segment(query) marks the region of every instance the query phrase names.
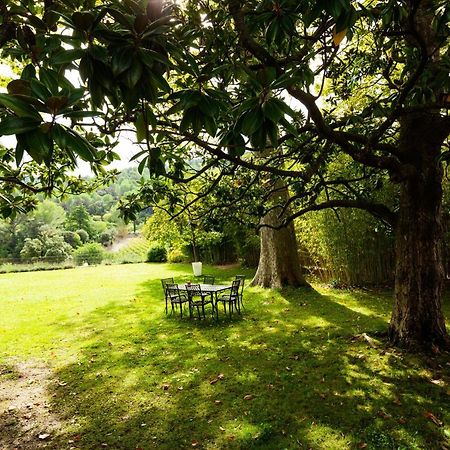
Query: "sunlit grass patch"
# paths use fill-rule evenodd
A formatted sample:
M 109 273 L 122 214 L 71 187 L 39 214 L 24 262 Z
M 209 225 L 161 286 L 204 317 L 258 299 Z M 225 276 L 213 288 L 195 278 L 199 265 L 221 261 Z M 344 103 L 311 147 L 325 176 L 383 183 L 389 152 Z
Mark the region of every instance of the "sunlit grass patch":
M 90 267 L 54 272 L 1 275 L 0 363 L 38 359 L 53 367 L 55 381 L 52 385 L 52 409 L 62 417 L 71 419 L 58 436 L 52 436 L 54 445 L 65 445 L 74 435 L 80 436 L 75 448 L 88 449 L 97 448 L 103 443 L 114 449 L 156 448 L 161 449 L 192 448 L 218 449 L 265 448 L 353 449 L 366 443 L 368 449 L 403 448 L 439 449 L 448 442 L 449 406 L 449 371 L 445 354 L 435 358 L 408 355 L 388 347 L 379 332 L 386 329 L 391 309 L 391 293 L 337 291 L 319 286 L 309 289 L 266 290 L 255 288 L 246 288 L 242 316 L 235 315 L 231 321 L 221 313 L 219 322 L 165 314 L 160 279 L 171 275 L 181 282 L 193 279 L 189 265 L 136 264 L 132 265 Z M 221 270 L 205 267 L 222 282 L 230 281 L 241 269 Z M 375 349 L 361 336 L 363 332 L 372 337 Z

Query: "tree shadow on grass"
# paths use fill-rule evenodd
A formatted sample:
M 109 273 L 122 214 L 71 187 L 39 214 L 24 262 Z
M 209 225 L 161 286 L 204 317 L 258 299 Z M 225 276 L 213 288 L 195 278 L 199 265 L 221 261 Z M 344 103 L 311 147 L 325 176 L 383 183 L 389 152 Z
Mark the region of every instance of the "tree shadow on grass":
M 54 388 L 54 406 L 62 415 L 76 419 L 72 435 L 61 436 L 61 442 L 77 437 L 75 448 L 99 448 L 103 443 L 115 449 L 157 448 L 161 449 L 196 448 L 291 448 L 344 449 L 367 443 L 369 448 L 440 448 L 445 438 L 442 431 L 423 416 L 423 411 L 432 411 L 441 418 L 444 413 L 443 386 L 430 384 L 424 361 L 416 357 L 413 364 L 408 356 L 388 348 L 380 341 L 374 349 L 363 340 L 355 338 L 355 333 L 377 331 L 386 327 L 386 314 L 390 307 L 388 303 L 378 299 L 374 305 L 366 299 L 350 299 L 348 308 L 344 298 L 334 294 L 324 295 L 311 289 L 289 290 L 277 292 L 251 289 L 246 292 L 246 311 L 238 320 L 200 321 L 164 316 L 164 300 L 159 303 L 153 300 L 162 296 L 158 280 L 144 283 L 129 305 L 112 303 L 96 310 L 87 318 L 83 346 L 77 361 L 60 369 L 57 376 L 64 382 Z

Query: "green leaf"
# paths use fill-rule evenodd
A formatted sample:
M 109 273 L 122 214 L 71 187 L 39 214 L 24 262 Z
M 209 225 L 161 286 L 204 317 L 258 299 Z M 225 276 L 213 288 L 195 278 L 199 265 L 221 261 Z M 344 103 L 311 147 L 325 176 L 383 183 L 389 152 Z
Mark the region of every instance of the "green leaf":
M 130 56 L 132 51 L 133 51 L 132 47 L 129 46 L 115 49 L 113 55 L 112 54 L 111 68 L 114 76 L 118 76 L 127 70 L 128 70 L 132 63 L 132 59 Z
M 23 158 L 24 150 L 25 150 L 23 146 L 20 142 L 17 142 L 16 148 L 15 151 L 15 155 L 16 165 L 19 166 L 20 166 L 21 163 Z
M 38 97 L 40 99 L 44 101 L 48 98 L 52 96 L 52 95 L 45 85 L 36 79 L 31 79 L 31 89 L 34 95 Z
M 48 165 L 50 164 L 53 148 L 53 142 L 50 138 L 49 134 L 44 132 L 39 128 L 30 132 L 23 134 L 17 136 L 18 141 L 23 144 L 26 151 L 32 158 L 35 161 L 40 165 L 43 161 Z
M 41 122 L 42 118 L 36 109 L 28 103 L 12 95 L 4 94 L 0 94 L 0 104 L 4 106 L 15 113 L 18 117 L 27 117 L 32 118 Z
M 132 63 L 130 68 L 125 72 L 124 80 L 129 89 L 135 87 L 141 77 L 142 73 L 142 66 L 140 62 L 135 59 L 134 59 Z
M 261 112 L 260 108 L 255 108 L 248 111 L 241 116 L 241 128 L 243 133 L 248 136 L 252 135 L 261 125 L 263 121 L 263 116 Z
M 66 50 L 62 49 L 62 50 L 52 57 L 52 63 L 57 64 L 55 65 L 66 64 L 71 63 L 77 60 L 82 58 L 85 53 L 85 50 L 81 49 L 76 49 Z
M 184 113 L 183 117 L 180 124 L 179 128 L 182 133 L 188 130 L 189 127 L 192 123 L 192 121 L 194 117 L 194 108 L 188 108 Z
M 161 63 L 166 66 L 170 63 L 169 62 L 166 56 L 155 51 L 147 49 L 139 49 L 139 55 L 141 59 L 141 60 L 147 67 L 152 68 L 154 67 L 155 61 Z
M 136 137 L 138 142 L 141 142 L 146 139 L 147 134 L 148 126 L 145 120 L 144 115 L 143 113 L 139 113 L 136 120 L 135 124 L 136 130 Z
M 97 151 L 85 138 L 68 128 L 59 124 L 55 124 L 52 129 L 52 137 L 60 148 L 65 150 L 69 149 L 78 155 L 83 161 L 93 162 L 95 159 Z
M 35 129 L 39 127 L 40 122 L 34 119 L 26 117 L 22 118 L 17 117 L 13 116 L 9 116 L 0 121 L 0 135 L 9 135 L 25 133 Z
M 55 71 L 48 69 L 44 68 L 40 68 L 39 75 L 40 81 L 49 89 L 53 96 L 54 95 L 58 95 L 59 86 L 58 79 L 58 75 Z
M 262 104 L 262 109 L 264 116 L 271 120 L 271 121 L 277 123 L 283 116 L 284 118 L 284 111 L 277 101 L 277 99 L 271 98 L 270 98 Z

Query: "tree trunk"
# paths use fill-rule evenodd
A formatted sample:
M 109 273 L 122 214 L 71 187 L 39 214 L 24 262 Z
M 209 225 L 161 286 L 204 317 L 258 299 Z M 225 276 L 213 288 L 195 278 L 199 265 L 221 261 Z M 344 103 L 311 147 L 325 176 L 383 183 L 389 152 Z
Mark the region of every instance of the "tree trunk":
M 260 230 L 261 249 L 259 262 L 257 271 L 255 276 L 251 283 L 252 285 L 273 288 L 279 288 L 285 286 L 306 286 L 308 285 L 303 276 L 298 255 L 296 238 L 294 224 L 290 223 L 288 226 L 277 230 L 266 226 L 262 226 Z M 261 219 L 261 225 L 265 225 L 277 226 L 281 220 L 278 217 L 279 211 L 274 209 Z M 285 201 L 289 198 L 287 188 L 283 189 L 277 189 L 276 199 Z
M 400 144 L 401 156 L 416 169 L 400 183 L 400 199 L 398 219 L 396 226 L 396 254 L 395 303 L 389 330 L 390 339 L 394 344 L 409 348 L 428 347 L 446 347 L 449 342 L 441 305 L 441 297 L 444 277 L 441 248 L 442 238 L 442 178 L 443 172 L 439 158 L 442 143 L 448 133 L 447 128 L 438 115 L 417 114 L 410 116 L 401 122 Z

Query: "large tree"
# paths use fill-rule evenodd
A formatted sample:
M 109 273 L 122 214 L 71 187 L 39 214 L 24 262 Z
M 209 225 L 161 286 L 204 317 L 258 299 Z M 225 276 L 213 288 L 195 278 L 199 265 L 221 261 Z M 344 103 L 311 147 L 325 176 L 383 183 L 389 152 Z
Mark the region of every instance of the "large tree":
M 58 117 L 79 121 L 81 117 L 94 116 L 91 126 L 97 125 L 104 134 L 117 132 L 121 125 L 134 122 L 142 149 L 136 156 L 154 177 L 163 176 L 177 183 L 204 180 L 204 187 L 196 193 L 202 198 L 225 176 L 242 167 L 254 174 L 248 184 L 259 188 L 261 201 L 255 215 L 261 217 L 271 213 L 277 221 L 260 225 L 279 230 L 301 215 L 314 210 L 344 207 L 362 208 L 395 228 L 397 257 L 395 303 L 389 334 L 393 342 L 405 346 L 427 345 L 444 346 L 449 343 L 441 307 L 443 273 L 440 248 L 442 236 L 442 165 L 447 159 L 450 119 L 446 114 L 449 103 L 449 34 L 450 8 L 446 0 L 416 0 L 367 2 L 339 1 L 262 1 L 188 2 L 181 8 L 165 8 L 157 1 L 94 2 L 50 1 L 22 2 L 21 8 L 12 2 L 2 6 L 3 20 L 0 39 L 5 53 L 28 62 L 20 80 L 9 87 L 9 95 L 0 95 L 0 102 L 4 107 L 1 134 L 16 134 L 18 142 L 14 157 L 20 166 L 23 152 L 57 173 L 64 173 L 64 160 L 73 161 L 73 151 L 93 164 L 115 156 L 87 145 L 81 129 L 73 133 Z M 366 187 L 388 180 L 398 186 L 399 197 L 389 205 L 378 203 Z M 349 178 L 327 169 L 337 154 L 345 154 L 359 169 L 357 176 Z M 67 83 L 68 68 L 78 69 L 90 97 Z M 19 177 L 11 160 L 7 160 L 10 173 L 2 179 L 19 186 L 30 179 Z M 237 191 L 237 200 L 243 200 L 242 190 Z M 90 101 L 93 111 L 85 113 Z M 66 31 L 55 35 L 62 25 Z

